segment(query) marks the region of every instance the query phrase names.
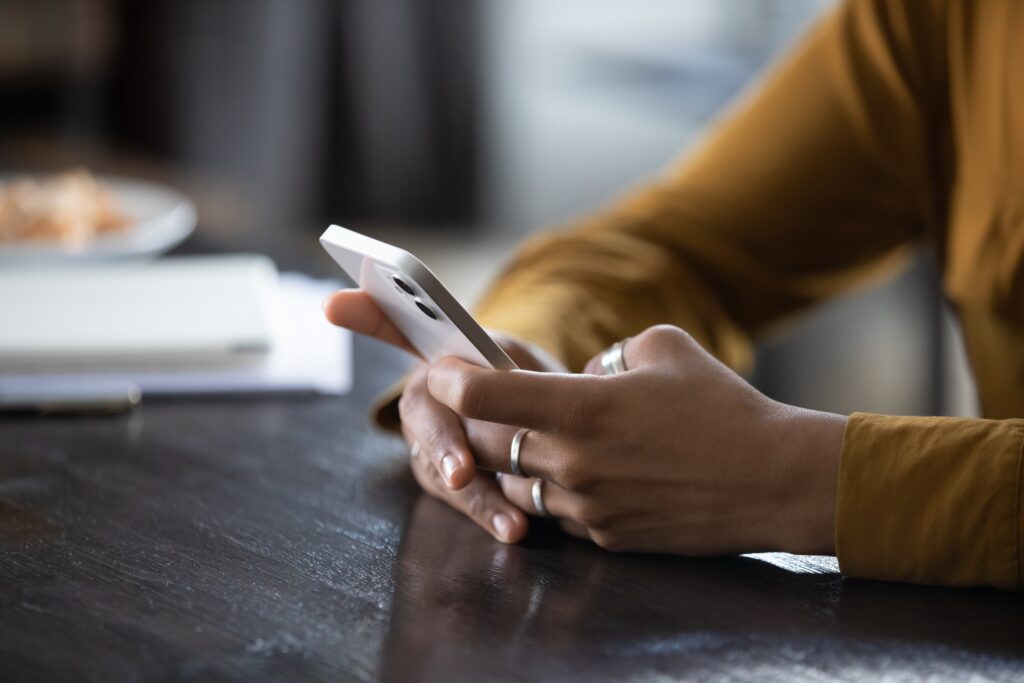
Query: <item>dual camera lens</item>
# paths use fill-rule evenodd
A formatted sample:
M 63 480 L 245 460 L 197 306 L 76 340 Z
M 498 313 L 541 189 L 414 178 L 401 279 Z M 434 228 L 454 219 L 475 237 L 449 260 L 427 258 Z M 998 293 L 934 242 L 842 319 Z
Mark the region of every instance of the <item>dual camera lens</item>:
M 438 315 L 427 305 L 418 299 L 415 299 L 414 302 L 417 308 L 425 315 L 433 320 L 439 320 Z M 415 296 L 415 292 L 412 287 L 398 276 L 391 276 L 396 285 L 405 293 L 410 296 Z
M 415 295 L 414 291 L 410 285 L 400 278 L 396 276 L 393 276 L 393 279 L 399 288 L 409 295 Z

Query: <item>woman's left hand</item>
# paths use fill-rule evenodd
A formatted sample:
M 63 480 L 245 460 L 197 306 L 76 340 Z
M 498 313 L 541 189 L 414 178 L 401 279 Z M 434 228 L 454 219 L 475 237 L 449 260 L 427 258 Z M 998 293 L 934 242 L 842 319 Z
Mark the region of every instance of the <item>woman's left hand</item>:
M 520 427 L 529 428 L 521 443 L 520 466 L 526 476 L 541 478 L 544 507 L 571 533 L 590 538 L 606 549 L 704 555 L 777 550 L 798 553 L 834 553 L 835 488 L 846 417 L 796 408 L 769 399 L 706 352 L 689 334 L 673 326 L 656 326 L 628 340 L 624 347 L 625 372 L 601 377 L 598 357 L 589 362 L 586 375 L 486 370 L 455 359 L 445 359 L 430 368 L 427 384 L 430 394 L 462 416 L 476 461 L 482 467 L 510 473 L 510 443 Z M 525 511 L 534 513 L 533 480 L 503 475 L 500 483 L 507 497 Z

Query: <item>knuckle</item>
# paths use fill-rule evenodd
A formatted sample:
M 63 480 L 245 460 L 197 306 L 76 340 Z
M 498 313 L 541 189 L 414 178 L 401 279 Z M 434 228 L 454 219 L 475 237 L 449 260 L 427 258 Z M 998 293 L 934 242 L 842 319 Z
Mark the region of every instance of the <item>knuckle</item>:
M 676 326 L 667 324 L 660 324 L 648 328 L 636 338 L 637 342 L 645 346 L 661 348 L 693 345 L 695 341 L 690 333 Z
M 464 509 L 467 515 L 476 520 L 482 520 L 486 519 L 487 507 L 487 501 L 485 496 L 481 492 L 476 491 L 466 495 L 464 501 Z
M 580 458 L 575 454 L 565 459 L 558 471 L 558 483 L 564 488 L 578 492 L 587 490 L 593 483 L 593 475 L 590 468 L 587 467 L 582 463 Z
M 428 457 L 433 460 L 439 457 L 447 440 L 446 437 L 446 431 L 439 425 L 435 423 L 429 423 L 421 429 L 419 441 L 422 447 L 426 449 Z
M 470 375 L 459 379 L 453 391 L 453 409 L 458 413 L 462 415 L 477 415 L 484 399 L 483 388 L 480 382 L 474 376 Z

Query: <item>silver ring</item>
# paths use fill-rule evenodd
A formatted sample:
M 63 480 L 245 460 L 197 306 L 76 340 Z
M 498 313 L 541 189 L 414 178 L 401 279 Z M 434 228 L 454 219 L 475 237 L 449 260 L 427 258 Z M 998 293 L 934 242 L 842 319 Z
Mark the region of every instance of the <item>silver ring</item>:
M 536 479 L 533 484 L 532 489 L 532 495 L 533 501 L 537 514 L 541 516 L 550 516 L 543 501 L 543 487 L 544 481 L 540 479 Z
M 515 434 L 511 443 L 510 456 L 510 471 L 516 476 L 525 477 L 519 465 L 521 445 L 526 433 L 530 431 L 528 428 L 521 428 Z
M 617 342 L 607 349 L 602 355 L 600 361 L 602 367 L 606 375 L 612 375 L 626 372 L 624 357 L 625 340 Z

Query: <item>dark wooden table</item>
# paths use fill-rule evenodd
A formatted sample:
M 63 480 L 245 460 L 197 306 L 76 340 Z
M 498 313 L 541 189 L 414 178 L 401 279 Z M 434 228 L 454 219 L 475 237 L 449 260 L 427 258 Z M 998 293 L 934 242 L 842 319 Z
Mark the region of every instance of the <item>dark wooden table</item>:
M 0 424 L 0 681 L 483 681 L 748 680 L 752 681 L 918 679 L 1023 680 L 1024 676 L 1024 595 L 985 590 L 951 590 L 842 580 L 832 559 L 783 556 L 701 559 L 611 554 L 540 525 L 521 546 L 503 546 L 442 505 L 420 495 L 406 468 L 402 442 L 373 432 L 366 423 L 366 404 L 402 367 L 397 355 L 362 339 L 356 345 L 357 391 L 344 399 L 194 400 L 147 404 L 133 416 L 112 418 L 4 418 Z

